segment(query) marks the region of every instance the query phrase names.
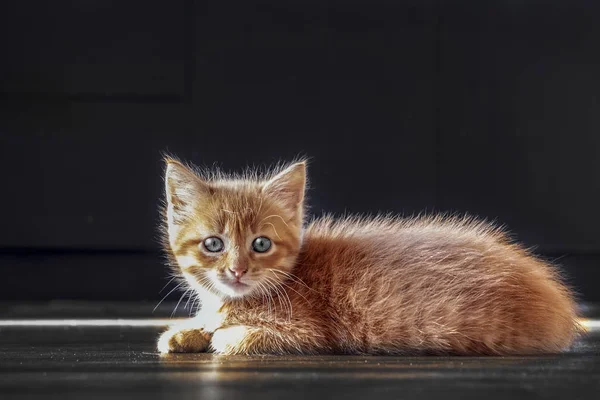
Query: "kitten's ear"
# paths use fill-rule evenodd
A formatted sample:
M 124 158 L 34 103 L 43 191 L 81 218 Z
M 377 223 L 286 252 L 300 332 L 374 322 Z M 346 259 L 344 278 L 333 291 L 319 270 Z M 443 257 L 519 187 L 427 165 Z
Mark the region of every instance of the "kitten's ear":
M 264 193 L 277 199 L 285 205 L 292 212 L 301 211 L 304 199 L 306 180 L 306 162 L 302 161 L 294 164 L 284 170 L 265 183 L 263 189 Z
M 190 169 L 178 161 L 170 159 L 166 159 L 165 186 L 168 219 L 170 224 L 178 221 L 192 212 L 194 205 L 201 201 L 204 196 L 210 195 L 210 188 L 208 184 L 199 177 Z

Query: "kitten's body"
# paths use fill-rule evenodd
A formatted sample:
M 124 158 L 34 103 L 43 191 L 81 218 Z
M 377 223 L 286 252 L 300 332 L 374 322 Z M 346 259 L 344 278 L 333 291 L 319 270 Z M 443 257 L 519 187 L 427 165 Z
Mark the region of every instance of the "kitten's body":
M 199 178 L 194 175 L 175 176 L 170 195 L 168 171 L 167 196 L 171 211 L 169 226 L 169 246 L 189 283 L 198 293 L 203 305 L 197 317 L 165 333 L 159 342 L 160 351 L 214 351 L 227 354 L 335 353 L 362 354 L 450 353 L 457 354 L 523 354 L 561 351 L 569 346 L 577 332 L 574 303 L 571 294 L 558 278 L 554 269 L 509 241 L 502 232 L 475 220 L 440 217 L 405 219 L 387 218 L 334 220 L 328 217 L 316 220 L 301 230 L 304 183 L 304 164 L 299 173 L 294 166 L 266 181 L 201 180 L 212 190 L 198 189 L 207 196 L 185 211 L 184 219 L 177 219 L 177 198 L 176 187 L 187 186 L 187 194 L 198 192 L 190 183 Z M 240 263 L 248 267 L 248 284 L 256 283 L 256 289 L 240 296 L 223 293 L 212 281 L 227 280 L 226 269 Z M 235 246 L 221 253 L 222 263 L 211 254 L 198 254 L 198 239 L 222 231 Z M 245 254 L 244 242 L 258 235 L 271 235 L 275 248 L 270 255 Z M 177 173 L 186 173 L 183 165 L 171 162 Z

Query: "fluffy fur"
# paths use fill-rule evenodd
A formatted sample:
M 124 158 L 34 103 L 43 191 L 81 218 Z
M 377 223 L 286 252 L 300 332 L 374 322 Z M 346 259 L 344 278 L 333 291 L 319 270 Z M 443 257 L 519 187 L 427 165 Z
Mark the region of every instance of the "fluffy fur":
M 230 176 L 193 169 L 174 159 L 167 159 L 166 177 L 165 244 L 176 271 L 196 294 L 201 306 L 196 316 L 162 334 L 157 345 L 160 352 L 194 352 L 211 351 L 223 354 L 326 354 L 468 354 L 475 355 L 552 353 L 566 350 L 578 333 L 574 299 L 554 268 L 511 241 L 502 230 L 475 219 L 438 216 L 405 219 L 393 217 L 335 219 L 329 216 L 304 224 L 305 162 L 298 162 L 265 175 Z M 208 253 L 201 243 L 211 235 L 223 239 L 226 248 L 220 253 Z M 252 240 L 259 236 L 270 238 L 274 246 L 265 254 L 252 251 Z M 230 270 L 243 271 L 239 283 Z

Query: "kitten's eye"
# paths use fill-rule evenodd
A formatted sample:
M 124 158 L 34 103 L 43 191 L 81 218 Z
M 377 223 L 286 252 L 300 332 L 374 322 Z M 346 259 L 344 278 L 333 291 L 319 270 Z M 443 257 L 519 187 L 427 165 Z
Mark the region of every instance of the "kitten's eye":
M 254 240 L 252 244 L 253 250 L 259 253 L 263 253 L 269 250 L 271 246 L 271 240 L 265 237 L 259 237 Z
M 224 244 L 222 240 L 217 237 L 210 237 L 206 239 L 205 239 L 203 243 L 204 246 L 207 251 L 212 252 L 219 252 L 223 250 L 224 248 Z

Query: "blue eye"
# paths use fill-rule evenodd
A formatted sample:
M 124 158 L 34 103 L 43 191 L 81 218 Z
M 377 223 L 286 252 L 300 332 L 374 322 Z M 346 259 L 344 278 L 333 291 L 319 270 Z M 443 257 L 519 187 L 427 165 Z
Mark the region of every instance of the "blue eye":
M 205 239 L 203 243 L 205 249 L 210 252 L 219 252 L 223 250 L 224 248 L 224 244 L 222 240 L 220 238 L 216 237 L 210 237 L 206 239 Z
M 263 253 L 269 250 L 270 249 L 272 244 L 270 239 L 269 239 L 265 237 L 258 237 L 253 241 L 252 246 L 254 251 L 259 253 Z

